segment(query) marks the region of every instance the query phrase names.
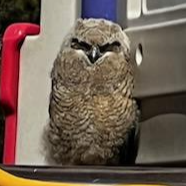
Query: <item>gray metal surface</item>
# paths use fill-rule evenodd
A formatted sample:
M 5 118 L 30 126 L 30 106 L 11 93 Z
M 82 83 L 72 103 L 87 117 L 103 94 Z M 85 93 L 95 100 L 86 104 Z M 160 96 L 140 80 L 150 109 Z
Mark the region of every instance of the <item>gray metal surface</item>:
M 186 165 L 186 9 L 185 5 L 186 1 L 179 0 L 163 1 L 143 0 L 141 6 L 141 15 L 135 19 L 128 19 L 126 32 L 127 32 L 130 38 L 132 51 L 131 55 L 134 63 L 136 51 L 140 44 L 142 55 L 142 64 L 136 67 L 136 80 L 135 97 L 139 100 L 141 111 L 141 119 L 139 148 L 136 163 L 142 165 Z
M 183 35 L 186 35 L 186 18 L 184 21 L 180 21 L 162 25 L 158 25 L 150 27 L 142 27 L 133 29 L 126 31 L 131 39 L 131 46 L 133 50 L 132 56 L 134 56 L 136 48 L 138 47 L 138 43 L 142 45 L 143 53 L 143 60 L 141 65 L 137 69 L 136 87 L 135 94 L 138 97 L 144 97 L 149 96 L 160 95 L 170 93 L 181 92 L 186 91 L 186 71 L 185 73 L 186 65 L 186 40 Z

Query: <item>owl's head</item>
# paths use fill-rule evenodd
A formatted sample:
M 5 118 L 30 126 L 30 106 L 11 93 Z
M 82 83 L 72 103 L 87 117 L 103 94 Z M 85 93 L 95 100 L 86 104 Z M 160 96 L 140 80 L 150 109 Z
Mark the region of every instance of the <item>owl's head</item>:
M 71 31 L 69 35 L 64 40 L 59 53 L 55 61 L 53 70 L 52 71 L 52 76 L 53 80 L 56 79 L 60 79 L 60 80 L 64 86 L 74 89 L 74 91 L 89 92 L 92 94 L 102 94 L 111 93 L 115 91 L 121 90 L 126 83 L 126 79 L 127 80 L 133 81 L 133 69 L 130 60 L 130 53 L 129 40 L 125 33 L 119 25 L 112 22 L 101 19 L 84 19 L 86 20 L 79 19 L 74 27 Z M 133 84 L 129 83 L 131 90 Z
M 91 65 L 101 62 L 104 57 L 106 56 L 115 54 L 116 55 L 123 55 L 128 61 L 129 55 L 129 40 L 125 33 L 123 32 L 121 27 L 117 24 L 113 23 L 113 22 L 101 19 L 78 19 L 78 20 L 75 26 L 70 35 L 70 38 L 67 39 L 66 46 L 87 58 L 87 62 Z

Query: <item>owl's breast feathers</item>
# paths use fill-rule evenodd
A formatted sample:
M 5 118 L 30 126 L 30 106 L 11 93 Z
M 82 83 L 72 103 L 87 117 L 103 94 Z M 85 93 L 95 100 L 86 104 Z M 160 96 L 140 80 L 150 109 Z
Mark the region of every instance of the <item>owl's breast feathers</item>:
M 131 97 L 133 86 L 133 78 L 129 70 L 125 70 L 125 78 L 122 74 L 117 75 L 118 82 L 112 77 L 105 77 L 108 82 L 104 83 L 104 77 L 101 82 L 99 75 L 91 79 L 91 74 L 87 72 L 89 79 L 86 83 L 84 76 L 78 80 L 83 82 L 79 84 L 74 79 L 73 84 L 68 78 L 66 82 L 60 78 L 53 85 L 51 94 L 50 109 L 50 129 L 49 138 L 51 143 L 55 144 L 52 148 L 52 155 L 59 163 L 66 164 L 102 164 L 111 163 L 113 159 L 117 162 L 119 152 L 118 148 L 124 144 L 129 131 L 133 128 L 136 120 L 136 116 L 137 108 L 136 103 Z M 66 72 L 68 74 L 67 69 Z

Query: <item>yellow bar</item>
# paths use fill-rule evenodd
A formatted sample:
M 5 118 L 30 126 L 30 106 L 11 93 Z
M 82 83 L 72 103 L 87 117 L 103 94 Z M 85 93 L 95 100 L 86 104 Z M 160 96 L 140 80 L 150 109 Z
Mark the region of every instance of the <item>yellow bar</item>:
M 0 186 L 110 186 L 108 185 L 113 186 L 167 186 L 167 185 L 143 184 L 109 184 L 95 184 L 77 183 L 63 183 L 51 182 L 39 181 L 27 179 L 17 177 L 6 172 L 0 169 Z

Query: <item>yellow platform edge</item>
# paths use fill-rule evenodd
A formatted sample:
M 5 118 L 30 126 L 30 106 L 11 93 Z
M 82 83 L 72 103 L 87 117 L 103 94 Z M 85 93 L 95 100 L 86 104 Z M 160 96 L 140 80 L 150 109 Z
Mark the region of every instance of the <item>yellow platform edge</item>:
M 68 183 L 60 182 L 62 183 L 56 182 L 50 182 L 34 180 L 17 177 L 0 169 L 0 186 L 94 186 L 92 185 L 101 186 L 110 186 L 108 185 L 117 186 L 167 186 L 169 185 L 157 184 L 101 184 L 77 183 Z

